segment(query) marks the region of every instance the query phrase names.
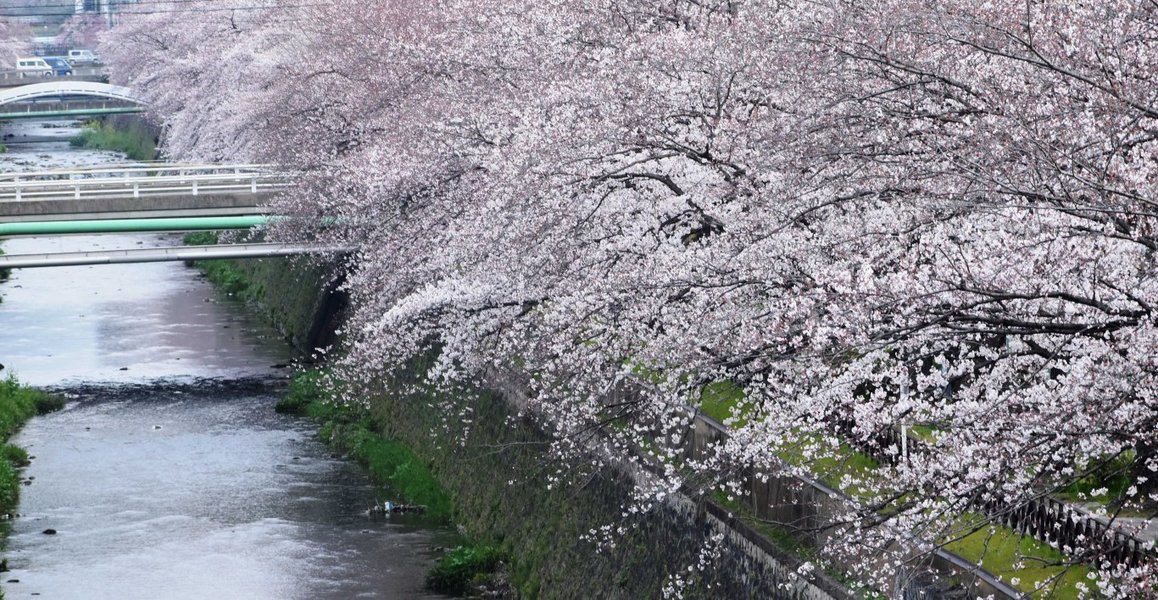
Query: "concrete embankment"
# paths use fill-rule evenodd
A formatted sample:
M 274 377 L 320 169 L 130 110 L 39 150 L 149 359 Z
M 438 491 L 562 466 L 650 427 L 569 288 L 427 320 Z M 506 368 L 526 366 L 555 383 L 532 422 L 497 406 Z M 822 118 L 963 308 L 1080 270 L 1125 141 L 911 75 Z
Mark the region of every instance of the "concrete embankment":
M 648 475 L 616 467 L 602 469 L 578 468 L 559 473 L 547 448 L 550 440 L 532 422 L 516 417 L 514 391 L 464 390 L 453 398 L 419 384 L 424 364 L 420 358 L 401 366 L 371 394 L 370 408 L 383 434 L 409 446 L 426 464 L 454 498 L 456 522 L 475 539 L 501 547 L 511 557 L 511 582 L 521 598 L 658 598 L 665 588 L 683 588 L 685 597 L 728 598 L 843 599 L 853 596 L 825 574 L 816 574 L 806 582 L 794 573 L 799 561 L 752 537 L 752 530 L 730 527 L 725 514 L 709 510 L 707 504 L 678 496 L 626 521 L 620 515 L 629 502 L 635 478 Z M 344 302 L 327 276 L 327 268 L 288 258 L 236 263 L 249 279 L 244 292 L 299 348 L 308 349 L 332 342 Z M 469 402 L 470 419 L 448 418 Z M 589 534 L 620 525 L 625 529 L 606 537 Z M 561 475 L 563 483 L 547 486 L 550 475 Z
M 318 264 L 305 257 L 197 262 L 214 283 L 256 307 L 262 317 L 274 325 L 291 344 L 305 355 L 310 356 L 315 349 L 328 347 L 336 341 L 336 335 L 346 303 L 346 295 L 338 289 L 339 281 L 331 275 L 337 270 L 333 264 Z M 216 237 L 201 239 L 186 237 L 188 243 L 216 243 Z

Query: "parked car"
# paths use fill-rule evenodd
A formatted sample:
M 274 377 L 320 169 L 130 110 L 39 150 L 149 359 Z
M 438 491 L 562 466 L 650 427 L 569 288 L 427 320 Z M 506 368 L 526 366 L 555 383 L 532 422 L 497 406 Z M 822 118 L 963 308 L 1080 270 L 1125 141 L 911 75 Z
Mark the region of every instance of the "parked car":
M 93 51 L 86 49 L 73 49 L 68 51 L 67 59 L 72 65 L 85 64 L 93 64 L 99 62 L 99 57 Z
M 48 63 L 42 58 L 34 57 L 29 58 L 18 58 L 16 61 L 16 70 L 20 72 L 22 76 L 29 75 L 37 75 L 50 76 L 54 75 L 54 67 Z
M 43 60 L 52 67 L 54 76 L 69 76 L 73 75 L 73 69 L 71 64 L 65 59 L 61 57 L 44 57 Z

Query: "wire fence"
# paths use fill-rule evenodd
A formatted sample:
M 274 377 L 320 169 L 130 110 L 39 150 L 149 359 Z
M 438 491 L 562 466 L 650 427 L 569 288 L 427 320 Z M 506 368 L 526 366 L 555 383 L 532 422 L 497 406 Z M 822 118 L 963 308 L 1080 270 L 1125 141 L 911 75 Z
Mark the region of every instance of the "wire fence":
M 1154 548 L 1147 548 L 1147 543 L 1077 507 L 1049 497 L 1036 497 L 1015 505 L 995 498 L 982 499 L 979 495 L 970 502 L 993 523 L 1003 525 L 1020 535 L 1029 537 L 1057 548 L 1076 560 L 1088 563 L 1107 561 L 1113 565 L 1137 567 L 1158 557 Z M 867 440 L 853 433 L 854 424 L 850 419 L 836 420 L 837 428 L 857 450 L 884 464 L 896 465 L 912 455 L 936 452 L 936 448 L 910 436 L 902 429 L 891 427 L 879 430 Z

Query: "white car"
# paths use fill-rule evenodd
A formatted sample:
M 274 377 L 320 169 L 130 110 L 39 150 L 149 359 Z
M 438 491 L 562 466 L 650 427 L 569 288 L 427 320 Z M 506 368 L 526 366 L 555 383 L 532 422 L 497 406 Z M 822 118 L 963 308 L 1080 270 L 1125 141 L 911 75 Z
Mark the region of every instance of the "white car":
M 16 61 L 16 70 L 20 72 L 22 76 L 32 74 L 46 76 L 50 76 L 54 75 L 54 68 L 42 58 L 34 57 L 30 58 L 18 58 Z
M 74 65 L 81 64 L 91 64 L 99 62 L 99 56 L 98 56 L 90 50 L 84 49 L 75 49 L 68 51 L 67 59 L 69 63 Z

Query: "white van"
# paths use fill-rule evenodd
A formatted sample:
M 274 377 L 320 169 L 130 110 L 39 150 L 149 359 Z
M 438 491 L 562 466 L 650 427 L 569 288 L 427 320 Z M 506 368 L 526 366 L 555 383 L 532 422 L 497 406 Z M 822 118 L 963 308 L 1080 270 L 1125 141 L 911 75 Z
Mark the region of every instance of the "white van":
M 51 76 L 55 73 L 53 67 L 47 63 L 43 58 L 18 58 L 16 62 L 16 70 L 21 72 L 22 76 L 26 74 L 30 75 L 34 74 L 36 75 Z
M 67 59 L 69 63 L 74 65 L 81 64 L 92 64 L 98 62 L 99 58 L 93 51 L 86 49 L 74 49 L 68 51 Z

